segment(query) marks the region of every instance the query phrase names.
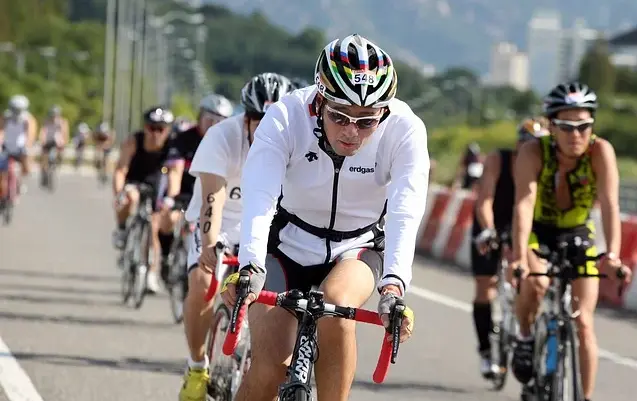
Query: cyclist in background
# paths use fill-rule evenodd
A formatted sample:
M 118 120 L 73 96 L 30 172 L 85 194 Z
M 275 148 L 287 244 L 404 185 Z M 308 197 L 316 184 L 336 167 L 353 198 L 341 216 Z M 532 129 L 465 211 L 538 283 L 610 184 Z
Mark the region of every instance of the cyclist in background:
M 186 131 L 196 126 L 196 124 L 187 117 L 183 116 L 178 116 L 173 124 L 173 132 L 174 134 L 178 134 Z
M 573 82 L 556 85 L 544 100 L 544 114 L 548 118 L 550 135 L 524 144 L 519 149 L 514 168 L 515 202 L 512 236 L 513 243 L 511 268 L 521 267 L 524 277 L 529 272 L 546 272 L 545 262 L 530 251 L 544 245 L 555 251 L 558 237 L 564 241 L 577 236 L 590 242 L 588 249 L 582 249 L 572 256 L 573 262 L 585 256 L 596 256 L 597 251 L 594 245 L 594 228 L 589 216 L 594 204 L 599 199 L 607 255 L 599 262 L 600 268 L 614 278 L 616 269 L 623 269 L 629 282 L 632 270 L 622 266 L 619 256 L 621 242 L 621 227 L 618 198 L 619 186 L 618 168 L 614 148 L 608 141 L 595 135 L 593 129 L 598 102 L 597 95 L 585 84 Z M 573 309 L 579 311 L 576 321 L 579 340 L 579 357 L 584 395 L 587 401 L 592 397 L 597 369 L 598 351 L 593 319 L 599 292 L 599 278 L 575 280 L 572 285 Z M 525 385 L 534 375 L 533 363 L 534 341 L 531 330 L 549 282 L 548 277 L 528 277 L 522 281 L 516 307 L 519 324 L 519 334 L 512 361 L 512 370 L 517 379 Z M 589 261 L 577 267 L 581 273 L 598 274 L 597 262 Z
M 57 149 L 57 156 L 58 164 L 62 159 L 62 152 L 64 148 L 69 141 L 69 124 L 67 119 L 62 116 L 62 109 L 58 106 L 54 106 L 49 110 L 47 118 L 41 127 L 39 141 L 42 149 L 40 158 L 41 170 L 43 174 L 48 169 L 49 157 L 49 153 L 53 148 Z M 44 179 L 44 174 L 41 175 Z
M 296 289 L 306 292 L 316 285 L 323 291 L 326 302 L 355 307 L 361 307 L 375 291 L 379 291 L 378 315 L 388 329 L 389 315 L 409 288 L 417 232 L 425 210 L 429 168 L 426 127 L 407 104 L 395 98 L 397 77 L 391 57 L 377 45 L 356 34 L 332 41 L 322 50 L 316 64 L 315 85 L 295 91 L 270 106 L 256 132 L 243 171 L 241 183 L 243 205 L 239 259 L 241 269 L 250 273 L 248 304 L 254 301 L 263 289 L 278 292 Z M 290 359 L 295 343 L 297 320 L 286 310 L 259 304 L 250 305 L 249 320 L 251 347 L 251 365 L 235 396 L 237 401 L 272 401 L 286 374 L 285 361 Z M 324 319 L 318 322 L 318 346 L 322 353 L 316 364 L 316 382 L 320 400 L 343 401 L 348 399 L 356 368 L 356 342 L 355 321 L 340 319 Z M 238 272 L 225 279 L 221 295 L 226 306 L 235 307 Z M 413 326 L 413 312 L 407 307 L 401 330 L 401 342 L 410 337 Z M 218 182 L 211 192 L 214 209 L 218 192 L 224 193 L 223 182 Z
M 452 187 L 455 188 L 460 188 L 466 190 L 473 190 L 475 184 L 483 173 L 483 164 L 481 158 L 481 153 L 479 145 L 473 141 L 467 147 L 463 157 L 456 171 L 456 175 Z
M 101 122 L 96 128 L 93 134 L 93 139 L 95 154 L 95 165 L 98 170 L 102 167 L 102 163 L 107 163 L 109 155 L 113 147 L 115 139 L 115 133 L 110 128 L 109 122 Z M 103 168 L 107 168 L 106 164 Z
M 210 306 L 204 300 L 202 295 L 207 292 L 216 263 L 215 244 L 220 240 L 233 253 L 239 242 L 242 205 L 240 183 L 242 169 L 255 131 L 269 106 L 291 90 L 291 83 L 284 76 L 273 73 L 264 73 L 256 76 L 246 83 L 241 94 L 241 104 L 245 111 L 223 121 L 209 130 L 198 147 L 189 172 L 196 177 L 195 192 L 186 212 L 186 219 L 191 222 L 197 221 L 198 225 L 189 245 L 188 264 L 189 289 L 185 303 L 184 325 L 190 352 L 184 383 L 179 396 L 180 401 L 206 401 L 207 385 L 210 379 L 207 370 L 209 361 L 204 348 L 206 337 L 211 324 L 211 314 L 205 312 Z M 224 115 L 232 112 L 225 107 Z M 226 103 L 215 100 L 218 104 Z
M 153 202 L 152 232 L 153 238 L 153 247 L 155 254 L 147 276 L 147 287 L 150 293 L 157 293 L 159 289 L 158 260 L 159 240 L 158 236 L 159 220 L 159 211 L 163 205 L 159 200 L 160 191 L 159 186 L 163 168 L 167 159 L 169 146 L 169 138 L 174 117 L 170 110 L 160 107 L 153 107 L 146 111 L 143 116 L 144 125 L 142 129 L 131 134 L 121 145 L 119 159 L 113 175 L 113 194 L 117 228 L 113 234 L 113 243 L 116 249 L 122 250 L 126 242 L 126 221 L 139 203 L 140 197 L 136 184 L 143 183 L 151 186 L 154 190 L 156 202 Z M 166 193 L 166 197 L 171 198 L 178 194 L 182 172 L 183 164 L 176 164 L 169 169 Z
M 0 127 L 3 139 L 3 146 L 8 155 L 16 160 L 20 163 L 22 174 L 27 177 L 30 172 L 30 165 L 28 155 L 28 149 L 32 148 L 35 141 L 37 130 L 37 122 L 33 115 L 28 111 L 30 103 L 28 99 L 23 95 L 13 95 L 9 101 L 9 108 L 5 111 Z
M 84 122 L 80 122 L 77 127 L 75 134 L 72 140 L 76 150 L 76 159 L 75 166 L 79 167 L 82 162 L 84 154 L 85 147 L 88 141 L 92 134 L 89 125 Z
M 200 100 L 197 124 L 176 135 L 171 142 L 168 157 L 168 165 L 178 162 L 184 163 L 178 200 L 186 206 L 193 195 L 195 179 L 188 171 L 198 147 L 202 139 L 210 127 L 214 126 L 232 115 L 233 107 L 230 101 L 221 95 L 211 94 Z M 170 251 L 174 238 L 173 234 L 175 225 L 181 216 L 181 212 L 168 209 L 161 216 L 159 236 L 162 253 L 162 277 L 166 279 L 169 269 L 167 257 Z
M 475 293 L 473 305 L 473 317 L 478 343 L 478 350 L 480 357 L 480 371 L 483 377 L 490 378 L 499 371 L 499 366 L 492 363 L 491 345 L 490 336 L 493 331 L 492 303 L 497 294 L 497 275 L 502 255 L 502 247 L 493 250 L 489 247 L 499 233 L 510 232 L 513 216 L 514 191 L 513 168 L 518 150 L 523 143 L 548 134 L 536 119 L 526 119 L 518 126 L 516 149 L 498 149 L 486 156 L 484 171 L 477 183 L 477 192 L 472 229 L 471 264 L 475 282 Z

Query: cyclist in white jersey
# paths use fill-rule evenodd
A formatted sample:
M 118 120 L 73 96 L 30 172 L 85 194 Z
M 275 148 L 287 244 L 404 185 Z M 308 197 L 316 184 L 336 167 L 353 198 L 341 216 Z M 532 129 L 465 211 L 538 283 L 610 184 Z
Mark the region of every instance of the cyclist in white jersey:
M 291 82 L 284 76 L 273 73 L 262 73 L 252 78 L 242 89 L 241 103 L 245 112 L 228 118 L 210 128 L 197 148 L 189 172 L 196 177 L 193 196 L 186 212 L 186 219 L 191 222 L 198 221 L 198 228 L 190 240 L 188 262 L 189 288 L 185 304 L 184 324 L 190 351 L 187 370 L 179 397 L 181 401 L 205 401 L 209 376 L 207 370 L 208 362 L 204 347 L 206 335 L 211 325 L 211 314 L 205 313 L 211 306 L 203 300 L 211 279 L 210 275 L 216 264 L 215 243 L 220 240 L 232 251 L 239 244 L 242 205 L 240 184 L 242 170 L 254 133 L 268 106 L 277 101 L 292 89 Z
M 377 311 L 386 327 L 397 300 L 403 297 L 410 285 L 417 232 L 425 209 L 429 167 L 426 127 L 405 103 L 395 98 L 397 77 L 391 58 L 377 45 L 358 35 L 352 35 L 328 44 L 320 54 L 315 71 L 315 86 L 297 90 L 269 108 L 257 131 L 243 170 L 241 185 L 243 206 L 239 258 L 241 269 L 250 272 L 248 303 L 254 301 L 262 289 L 279 292 L 291 289 L 307 291 L 316 284 L 323 291 L 326 302 L 356 307 L 362 306 L 376 289 L 381 293 Z M 278 385 L 285 380 L 286 366 L 295 345 L 297 319 L 285 310 L 259 304 L 250 305 L 251 366 L 238 390 L 235 401 L 270 401 L 276 398 Z M 316 365 L 316 380 L 319 399 L 332 401 L 347 400 L 356 369 L 355 322 L 341 319 L 322 319 L 318 324 L 318 344 L 321 354 Z M 235 273 L 226 279 L 221 294 L 226 305 L 233 308 L 236 298 L 235 287 L 239 274 Z M 414 320 L 413 311 L 407 308 L 401 329 L 401 342 L 410 337 Z
M 63 149 L 69 141 L 69 127 L 68 120 L 62 116 L 62 109 L 58 106 L 53 106 L 49 111 L 47 120 L 44 123 L 41 128 L 39 141 L 42 149 L 40 161 L 42 173 L 48 169 L 48 156 L 50 151 L 54 148 L 56 148 L 58 153 L 58 162 L 61 161 Z
M 24 95 L 14 95 L 9 102 L 9 109 L 4 113 L 0 129 L 2 141 L 2 146 L 9 156 L 19 161 L 23 175 L 29 175 L 30 169 L 28 159 L 27 151 L 32 145 L 34 141 L 37 128 L 37 123 L 35 119 L 28 111 L 29 105 L 29 101 Z

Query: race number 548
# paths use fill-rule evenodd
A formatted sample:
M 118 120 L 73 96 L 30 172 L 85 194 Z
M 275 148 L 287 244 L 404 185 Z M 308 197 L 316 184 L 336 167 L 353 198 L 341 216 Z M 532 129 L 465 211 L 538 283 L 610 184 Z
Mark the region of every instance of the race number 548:
M 369 72 L 364 72 L 358 71 L 360 72 L 354 72 L 353 76 L 352 77 L 352 83 L 358 85 L 367 84 L 372 86 L 375 82 L 375 75 Z

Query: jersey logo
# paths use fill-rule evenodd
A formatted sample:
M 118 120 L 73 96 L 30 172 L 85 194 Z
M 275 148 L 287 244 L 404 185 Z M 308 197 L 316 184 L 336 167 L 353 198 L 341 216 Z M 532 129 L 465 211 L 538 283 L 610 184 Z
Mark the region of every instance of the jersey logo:
M 374 167 L 373 167 L 352 166 L 349 169 L 350 172 L 354 172 L 359 173 L 364 175 L 365 174 L 370 173 L 374 173 L 375 169 Z
M 308 162 L 312 162 L 319 159 L 317 153 L 309 151 L 306 155 L 305 153 L 305 158 L 307 158 Z

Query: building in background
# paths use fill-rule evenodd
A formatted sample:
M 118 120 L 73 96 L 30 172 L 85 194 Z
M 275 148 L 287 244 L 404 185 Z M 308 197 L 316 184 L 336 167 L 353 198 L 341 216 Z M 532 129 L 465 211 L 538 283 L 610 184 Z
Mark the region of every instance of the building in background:
M 514 44 L 506 42 L 500 42 L 493 46 L 491 53 L 490 66 L 487 83 L 493 86 L 510 86 L 522 91 L 527 90 L 529 86 L 528 81 L 528 58 L 526 54 L 519 52 L 517 48 Z
M 615 66 L 632 68 L 637 70 L 637 27 L 634 27 L 633 29 L 614 36 L 609 41 L 612 62 Z
M 558 58 L 558 77 L 559 81 L 567 81 L 577 79 L 579 72 L 581 62 L 588 50 L 592 45 L 600 36 L 601 32 L 593 29 L 587 28 L 585 20 L 579 18 L 575 20 L 573 27 L 562 32 L 562 37 L 560 41 L 560 54 Z
M 538 10 L 534 14 L 528 24 L 527 50 L 528 58 L 528 79 L 530 87 L 539 94 L 543 94 L 549 91 L 559 80 L 560 73 L 558 67 L 560 63 L 562 30 L 561 19 L 559 12 L 551 10 Z
M 434 65 L 432 64 L 425 64 L 421 66 L 421 71 L 424 77 L 429 78 L 433 77 L 436 73 L 436 69 Z
M 560 14 L 556 11 L 548 10 L 538 10 L 529 22 L 528 41 L 529 75 L 529 82 L 532 89 L 540 94 L 547 93 L 556 83 L 577 79 L 581 62 L 589 48 L 602 33 L 598 31 L 588 28 L 585 20 L 580 18 L 576 19 L 572 27 L 567 29 L 562 27 Z

